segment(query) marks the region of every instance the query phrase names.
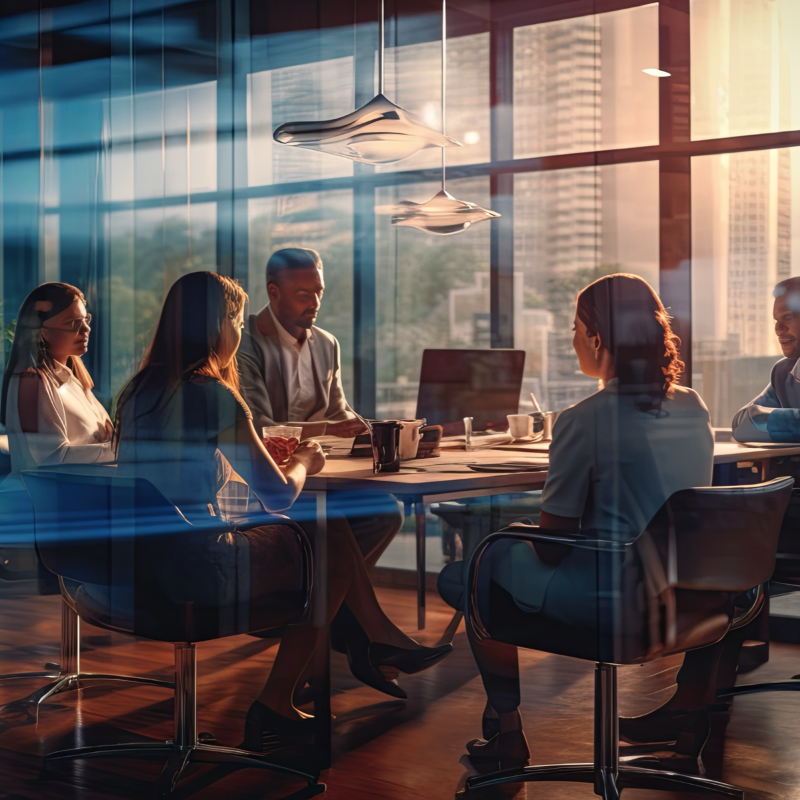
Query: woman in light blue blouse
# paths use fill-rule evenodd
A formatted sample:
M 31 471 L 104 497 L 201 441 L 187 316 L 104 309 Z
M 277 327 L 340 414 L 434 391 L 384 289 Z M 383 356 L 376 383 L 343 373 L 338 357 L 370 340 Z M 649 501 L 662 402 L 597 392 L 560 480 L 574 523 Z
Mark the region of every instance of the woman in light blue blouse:
M 627 542 L 638 536 L 670 495 L 680 490 L 712 483 L 713 438 L 708 411 L 697 392 L 677 385 L 683 366 L 664 306 L 650 285 L 638 276 L 619 274 L 604 277 L 585 288 L 577 298 L 573 343 L 582 373 L 599 380 L 600 391 L 562 412 L 554 428 L 549 471 L 542 498 L 541 526 L 548 529 L 591 532 L 598 538 Z M 555 623 L 589 631 L 593 626 L 596 592 L 576 549 L 556 566 L 544 563 L 529 542 L 514 542 L 491 559 L 490 602 L 500 598 L 523 613 L 541 615 Z M 519 712 L 519 669 L 515 645 L 469 638 L 489 697 L 483 719 L 485 737 L 467 744 L 471 758 L 525 762 L 529 755 Z M 462 602 L 458 597 L 445 597 L 450 602 Z M 447 575 L 440 583 L 447 586 Z

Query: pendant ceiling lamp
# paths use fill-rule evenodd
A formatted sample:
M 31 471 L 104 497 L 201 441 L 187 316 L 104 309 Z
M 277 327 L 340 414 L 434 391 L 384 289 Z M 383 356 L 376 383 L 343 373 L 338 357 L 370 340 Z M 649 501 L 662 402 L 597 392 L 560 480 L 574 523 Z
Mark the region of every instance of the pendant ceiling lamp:
M 442 148 L 442 188 L 436 195 L 425 203 L 419 204 L 408 201 L 402 201 L 389 210 L 393 215 L 391 221 L 394 226 L 413 227 L 428 233 L 438 235 L 449 235 L 463 232 L 473 224 L 481 221 L 501 217 L 499 213 L 481 207 L 473 203 L 457 199 L 447 192 L 445 185 L 446 161 L 446 151 Z M 442 135 L 445 136 L 445 127 L 446 53 L 446 0 L 442 0 L 442 75 L 441 98 Z
M 305 122 L 291 122 L 280 125 L 274 132 L 273 137 L 278 143 L 324 152 L 373 165 L 393 163 L 408 157 L 422 149 L 436 147 L 460 146 L 459 142 L 422 124 L 414 115 L 384 97 L 384 0 L 380 0 L 379 37 L 379 93 L 365 105 L 349 114 L 332 120 Z

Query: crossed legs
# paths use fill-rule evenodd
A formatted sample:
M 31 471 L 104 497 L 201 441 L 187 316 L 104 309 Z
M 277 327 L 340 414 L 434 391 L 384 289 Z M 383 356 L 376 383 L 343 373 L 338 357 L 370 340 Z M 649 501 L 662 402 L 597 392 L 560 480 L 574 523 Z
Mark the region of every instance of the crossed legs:
M 408 649 L 418 648 L 418 644 L 393 624 L 380 607 L 371 584 L 363 556 L 346 521 L 340 518 L 328 521 L 328 594 L 327 603 L 328 623 L 332 620 L 342 603 L 346 602 L 372 642 L 378 642 Z M 304 716 L 293 706 L 292 699 L 297 681 L 305 669 L 316 645 L 317 632 L 310 621 L 289 628 L 283 637 L 270 675 L 258 699 L 266 706 L 284 717 L 297 718 Z

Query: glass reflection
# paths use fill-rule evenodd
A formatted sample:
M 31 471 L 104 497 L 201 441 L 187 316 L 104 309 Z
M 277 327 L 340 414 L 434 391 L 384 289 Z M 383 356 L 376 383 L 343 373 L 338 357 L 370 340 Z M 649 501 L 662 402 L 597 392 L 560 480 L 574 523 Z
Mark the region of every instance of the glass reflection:
M 414 418 L 422 354 L 425 348 L 491 347 L 489 292 L 491 225 L 474 225 L 460 236 L 422 236 L 416 231 L 392 224 L 388 213 L 376 216 L 376 286 L 383 287 L 376 295 L 376 341 L 377 381 L 376 412 L 380 418 Z M 488 177 L 450 180 L 449 185 L 455 194 L 472 198 L 484 207 L 490 204 L 490 185 Z M 376 192 L 376 205 L 394 208 L 410 193 L 407 186 L 380 187 Z M 415 186 L 415 196 L 423 198 L 434 194 L 440 187 L 432 183 Z
M 772 289 L 776 283 L 800 273 L 800 257 L 793 243 L 800 234 L 800 148 L 780 149 L 698 157 L 692 160 L 692 277 L 693 361 L 694 385 L 708 405 L 714 426 L 729 426 L 735 412 L 762 391 L 780 351 L 774 330 Z
M 800 129 L 800 96 L 796 88 L 800 79 L 800 51 L 796 45 L 800 36 L 800 4 L 793 0 L 691 0 L 690 8 L 692 81 L 691 104 L 692 138 L 696 140 Z
M 579 290 L 601 276 L 619 272 L 632 273 L 644 277 L 657 292 L 659 284 L 659 179 L 657 161 L 526 174 L 515 177 L 514 256 L 514 344 L 527 352 L 520 411 L 534 410 L 527 394 L 532 390 L 544 408 L 560 410 L 574 404 L 596 391 L 596 382 L 580 374 L 572 345 L 575 296 Z
M 654 54 L 658 54 L 658 5 L 650 4 L 625 10 L 514 28 L 513 40 L 514 80 L 514 154 L 517 158 L 551 154 L 658 144 L 658 81 L 642 71 L 654 67 Z

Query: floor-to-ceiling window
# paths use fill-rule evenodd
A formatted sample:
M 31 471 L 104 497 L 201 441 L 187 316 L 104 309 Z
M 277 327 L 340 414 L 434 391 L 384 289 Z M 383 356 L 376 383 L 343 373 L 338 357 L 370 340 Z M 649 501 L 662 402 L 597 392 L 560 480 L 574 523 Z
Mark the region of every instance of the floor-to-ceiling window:
M 448 237 L 391 225 L 391 211 L 401 200 L 426 201 L 441 188 L 441 152 L 435 147 L 381 168 L 275 143 L 271 133 L 284 121 L 334 119 L 365 103 L 378 91 L 378 2 L 279 4 L 240 0 L 46 2 L 0 7 L 0 272 L 4 336 L 10 337 L 21 298 L 41 280 L 65 280 L 85 289 L 96 322 L 88 361 L 99 397 L 109 406 L 144 352 L 168 286 L 183 272 L 218 269 L 244 283 L 254 312 L 266 302 L 265 263 L 282 246 L 314 246 L 324 258 L 327 287 L 319 322 L 341 341 L 347 397 L 366 415 L 413 416 L 420 359 L 425 348 L 519 347 L 527 352 L 521 410 L 533 390 L 545 406 L 558 410 L 594 391 L 594 383 L 580 374 L 570 345 L 574 295 L 585 283 L 612 270 L 640 274 L 660 291 L 683 341 L 684 380 L 703 393 L 716 425 L 727 425 L 733 412 L 764 386 L 778 353 L 771 327 L 771 288 L 778 279 L 800 273 L 800 150 L 800 11 L 795 0 L 583 0 L 521 4 L 500 0 L 448 6 L 446 132 L 462 144 L 447 149 L 447 191 L 503 215 Z M 385 94 L 436 130 L 442 125 L 441 5 L 433 0 L 386 0 Z

